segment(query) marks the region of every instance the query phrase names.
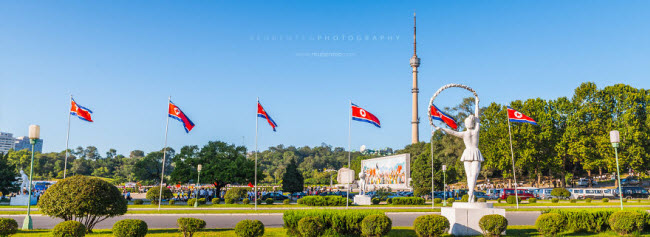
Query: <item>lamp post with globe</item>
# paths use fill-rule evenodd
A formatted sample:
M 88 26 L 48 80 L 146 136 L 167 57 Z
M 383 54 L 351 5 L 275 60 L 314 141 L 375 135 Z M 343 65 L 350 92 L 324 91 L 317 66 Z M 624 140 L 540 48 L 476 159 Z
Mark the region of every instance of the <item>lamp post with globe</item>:
M 198 174 L 197 177 L 196 194 L 196 201 L 194 202 L 194 206 L 195 208 L 198 207 L 199 197 L 200 178 L 200 174 L 202 167 L 202 166 L 200 163 L 197 167 Z
M 621 211 L 623 208 L 623 195 L 621 185 L 620 174 L 619 161 L 617 151 L 620 141 L 619 131 L 615 130 L 611 131 L 610 132 L 610 141 L 615 151 L 616 163 L 617 169 L 618 187 L 620 203 Z
M 27 215 L 24 220 L 23 225 L 23 230 L 29 230 L 33 229 L 32 219 L 30 215 L 31 211 L 32 189 L 33 170 L 34 158 L 34 154 L 35 146 L 39 139 L 40 135 L 40 125 L 29 125 L 29 135 L 30 143 L 32 147 L 30 167 L 30 171 L 28 187 L 28 204 Z

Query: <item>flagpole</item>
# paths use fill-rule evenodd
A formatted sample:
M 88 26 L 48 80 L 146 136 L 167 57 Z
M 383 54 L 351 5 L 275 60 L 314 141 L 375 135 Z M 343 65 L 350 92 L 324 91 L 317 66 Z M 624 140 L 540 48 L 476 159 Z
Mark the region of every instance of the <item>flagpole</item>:
M 511 154 L 512 163 L 513 171 L 513 175 L 515 190 L 514 189 L 516 200 L 516 208 L 518 209 L 519 207 L 519 203 L 517 185 L 516 174 L 515 170 L 514 153 L 512 142 L 512 138 L 510 120 L 508 116 L 508 126 L 510 142 Z
M 254 189 L 255 203 L 255 210 L 257 210 L 257 202 L 258 197 L 257 192 L 257 170 L 258 150 L 258 115 L 257 113 L 259 109 L 258 107 L 256 110 L 256 117 L 255 115 L 256 120 L 256 124 L 255 147 L 255 171 L 254 175 L 255 175 L 254 179 L 255 185 Z M 259 97 L 257 97 L 257 103 L 256 107 L 260 106 L 259 105 Z
M 64 165 L 64 174 L 63 178 L 65 179 L 66 178 L 67 170 L 67 164 L 68 156 L 69 150 L 68 152 L 69 146 L 69 140 L 70 128 L 71 114 L 69 110 L 68 113 L 68 123 L 66 141 L 66 151 Z M 70 102 L 72 102 L 72 95 L 70 95 Z
M 350 112 L 349 117 L 348 138 L 348 168 L 351 169 L 351 128 L 352 112 L 351 108 L 352 104 L 350 99 L 349 101 L 349 108 Z M 349 204 L 349 193 L 351 190 L 350 185 L 352 184 L 348 183 L 346 195 L 346 209 L 348 208 Z M 354 176 L 356 174 L 353 174 L 353 178 Z
M 433 133 L 434 131 L 432 127 L 431 140 L 430 138 L 431 162 L 431 177 L 432 187 L 431 194 L 432 210 L 434 207 L 434 199 L 435 197 L 434 192 L 434 171 L 433 152 Z
M 169 96 L 168 101 L 167 107 L 168 107 L 166 124 L 165 133 L 164 145 L 163 150 L 163 157 L 162 168 L 160 186 L 159 194 L 158 207 L 158 211 L 160 211 L 162 198 L 162 193 L 164 177 L 165 164 L 166 160 L 166 156 L 167 138 L 168 131 L 169 117 L 169 105 L 171 102 L 171 96 Z M 198 201 L 198 196 L 197 198 L 197 203 Z

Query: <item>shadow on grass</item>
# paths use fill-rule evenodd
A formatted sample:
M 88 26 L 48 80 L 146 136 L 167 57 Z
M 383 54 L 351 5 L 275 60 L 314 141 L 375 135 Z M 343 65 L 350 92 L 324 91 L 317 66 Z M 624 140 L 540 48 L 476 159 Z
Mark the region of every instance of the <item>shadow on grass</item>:
M 178 233 L 182 233 L 177 229 L 149 229 L 147 233 L 150 234 L 161 234 Z M 198 232 L 204 233 L 208 233 L 215 232 L 213 233 L 221 232 L 226 232 L 235 230 L 233 229 L 225 229 L 222 228 L 218 229 L 203 229 Z

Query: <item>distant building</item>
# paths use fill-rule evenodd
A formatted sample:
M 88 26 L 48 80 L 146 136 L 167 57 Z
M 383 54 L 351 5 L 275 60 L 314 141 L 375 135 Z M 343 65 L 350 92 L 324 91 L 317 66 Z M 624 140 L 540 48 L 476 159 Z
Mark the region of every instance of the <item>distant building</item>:
M 15 140 L 14 150 L 18 151 L 21 150 L 26 149 L 31 151 L 31 146 L 29 137 L 25 136 L 24 136 L 13 139 Z M 38 141 L 35 145 L 34 150 L 36 152 L 42 153 L 43 140 L 42 139 L 38 139 Z
M 13 134 L 11 133 L 0 132 L 0 153 L 6 154 L 9 150 L 14 149 L 14 141 Z

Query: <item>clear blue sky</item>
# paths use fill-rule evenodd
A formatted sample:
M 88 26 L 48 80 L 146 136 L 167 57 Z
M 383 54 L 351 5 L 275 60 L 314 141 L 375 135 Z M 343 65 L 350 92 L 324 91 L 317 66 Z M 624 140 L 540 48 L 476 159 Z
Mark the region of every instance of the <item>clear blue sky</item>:
M 276 134 L 261 120 L 259 144 L 261 150 L 279 144 L 302 146 L 325 144 L 347 147 L 349 99 L 378 116 L 383 124 L 381 129 L 356 121 L 352 127 L 352 148 L 358 150 L 363 143 L 370 148 L 401 148 L 410 143 L 411 88 L 412 16 L 415 9 L 418 16 L 418 54 L 422 60 L 420 71 L 420 138 L 425 140 L 430 129 L 426 115 L 426 104 L 437 88 L 448 83 L 464 83 L 476 89 L 484 104 L 539 97 L 546 99 L 569 96 L 582 81 L 595 81 L 600 88 L 620 82 L 643 88 L 650 88 L 650 1 L 36 1 L 3 1 L 0 6 L 0 130 L 26 136 L 29 124 L 41 124 L 44 151 L 62 151 L 65 146 L 69 94 L 73 94 L 77 102 L 92 109 L 95 123 L 87 123 L 73 118 L 70 139 L 71 147 L 94 145 L 103 153 L 110 147 L 125 155 L 132 149 L 159 150 L 163 145 L 168 95 L 196 124 L 195 130 L 186 135 L 179 121 L 170 121 L 169 145 L 177 150 L 184 145 L 202 145 L 211 140 L 220 140 L 253 148 L 255 132 L 255 101 L 257 96 L 279 125 Z M 446 93 L 437 104 L 451 107 L 468 95 L 461 90 Z M 311 53 L 327 53 L 316 57 Z

